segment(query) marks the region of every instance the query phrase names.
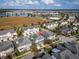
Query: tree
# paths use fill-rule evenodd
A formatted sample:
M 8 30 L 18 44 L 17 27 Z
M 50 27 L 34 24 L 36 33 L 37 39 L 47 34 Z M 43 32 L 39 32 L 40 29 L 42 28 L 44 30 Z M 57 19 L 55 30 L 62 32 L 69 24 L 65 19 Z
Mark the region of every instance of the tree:
M 14 53 L 17 57 L 20 53 L 17 48 L 17 45 L 15 41 L 12 41 L 12 42 L 14 49 Z
M 31 51 L 35 53 L 38 52 L 37 46 L 36 43 L 32 42 Z
M 44 44 L 50 44 L 51 45 L 52 44 L 52 40 L 44 40 Z
M 13 26 L 13 28 L 16 32 L 17 27 Z
M 10 55 L 8 55 L 4 58 L 7 59 L 12 59 L 12 56 Z
M 76 19 L 79 23 L 79 15 L 74 17 L 76 18 Z
M 62 18 L 66 15 L 64 13 L 60 13 L 60 15 Z
M 27 27 L 27 25 L 25 24 L 23 24 L 23 27 Z
M 18 27 L 16 30 L 17 36 L 20 37 L 18 36 L 23 36 L 23 32 L 25 32 L 21 29 L 23 28 Z
M 16 38 L 15 34 L 12 38 L 12 41 L 11 39 L 10 41 L 8 37 L 7 41 L 8 40 L 11 42 L 14 50 L 14 53 L 11 54 L 11 57 L 13 55 L 17 56 L 21 54 L 20 53 L 18 50 L 16 42 L 16 40 L 15 36 Z
M 14 53 L 16 56 L 20 54 L 17 48 L 17 46 L 15 36 L 12 37 L 13 41 L 12 39 L 11 41 L 13 45 L 14 51 Z
M 58 25 L 55 29 L 54 32 L 56 32 L 58 34 L 61 32 L 59 31 L 61 27 L 60 25 L 62 24 L 59 22 L 58 21 Z

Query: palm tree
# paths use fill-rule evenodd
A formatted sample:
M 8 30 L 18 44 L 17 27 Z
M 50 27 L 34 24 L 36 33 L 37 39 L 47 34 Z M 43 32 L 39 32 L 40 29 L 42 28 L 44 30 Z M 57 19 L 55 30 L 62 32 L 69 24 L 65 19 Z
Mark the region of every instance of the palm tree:
M 61 25 L 60 27 L 61 23 L 59 22 L 58 21 L 58 25 L 55 29 L 55 32 L 59 34 L 61 32 L 59 32 Z
M 15 56 L 19 55 L 19 52 L 17 47 L 16 40 L 15 36 L 12 37 L 13 40 L 11 40 L 12 43 L 14 48 L 14 52 Z
M 25 32 L 21 29 L 23 28 L 18 27 L 17 29 L 16 27 L 16 32 L 18 37 L 23 36 L 23 32 Z
M 15 36 L 16 38 L 15 34 L 12 38 L 12 41 L 11 39 L 10 41 L 8 37 L 7 41 L 8 40 L 13 43 L 12 44 L 12 45 L 14 49 L 14 53 L 11 54 L 16 56 L 20 54 L 19 53 L 16 42 L 16 40 Z

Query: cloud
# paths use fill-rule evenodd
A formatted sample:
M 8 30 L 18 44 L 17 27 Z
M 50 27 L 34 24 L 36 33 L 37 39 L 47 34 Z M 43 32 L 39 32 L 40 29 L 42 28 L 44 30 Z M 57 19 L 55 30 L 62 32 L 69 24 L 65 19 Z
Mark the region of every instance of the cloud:
M 40 3 L 37 1 L 28 0 L 25 4 L 31 4 L 29 5 L 38 4 Z
M 79 0 L 77 0 L 73 2 L 73 4 L 78 5 L 79 5 Z
M 13 0 L 15 1 L 11 0 L 9 1 L 7 1 L 1 4 L 3 6 L 23 6 L 28 5 L 39 4 L 39 2 L 38 1 L 26 0 Z
M 50 8 L 48 9 L 53 8 L 79 8 L 79 0 L 1 0 L 0 3 L 0 8 Z
M 59 7 L 63 5 L 60 4 L 54 4 L 52 5 Z
M 47 4 L 47 5 L 55 3 L 54 2 L 54 0 L 40 0 L 44 3 Z
M 65 0 L 64 3 L 68 4 L 72 4 L 79 5 L 79 0 Z
M 17 4 L 13 1 L 8 1 L 4 3 L 1 5 L 6 6 L 12 6 L 19 5 Z
M 21 4 L 24 5 L 28 5 L 39 4 L 39 2 L 38 1 L 26 0 L 16 0 L 16 2 Z
M 79 5 L 79 2 L 73 2 L 73 4 L 78 5 Z
M 40 0 L 47 5 L 51 5 L 59 7 L 60 6 L 62 5 L 54 0 Z

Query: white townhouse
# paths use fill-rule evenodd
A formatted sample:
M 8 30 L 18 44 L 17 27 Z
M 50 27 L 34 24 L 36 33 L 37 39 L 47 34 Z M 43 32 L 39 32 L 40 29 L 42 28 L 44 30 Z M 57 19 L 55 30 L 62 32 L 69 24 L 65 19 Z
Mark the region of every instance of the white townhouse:
M 63 22 L 60 24 L 61 26 L 68 25 L 68 22 L 66 21 L 64 22 Z
M 20 37 L 16 40 L 16 44 L 19 52 L 27 51 L 31 49 L 30 48 L 32 44 L 32 43 L 28 37 L 27 36 L 25 37 Z
M 15 35 L 17 35 L 15 31 L 12 29 L 8 30 L 6 30 L 0 31 L 0 40 L 8 41 L 6 40 L 8 39 L 13 39 L 11 38 Z
M 43 24 L 43 26 L 49 29 L 55 29 L 58 25 L 58 23 L 50 23 L 52 24 L 49 23 L 47 24 Z
M 36 27 L 33 28 L 29 28 L 25 30 L 24 31 L 23 35 L 26 36 L 28 36 L 29 38 L 29 36 L 34 34 L 38 32 L 39 32 L 39 28 L 34 28 Z
M 39 49 L 43 46 L 43 42 L 45 38 L 43 36 L 35 34 L 33 34 L 32 36 L 31 34 L 30 40 L 36 43 L 37 45 L 38 50 Z

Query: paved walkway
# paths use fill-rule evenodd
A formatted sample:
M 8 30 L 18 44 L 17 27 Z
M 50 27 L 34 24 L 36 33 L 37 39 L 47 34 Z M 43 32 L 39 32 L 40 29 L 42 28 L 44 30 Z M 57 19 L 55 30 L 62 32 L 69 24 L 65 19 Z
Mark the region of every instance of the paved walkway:
M 22 55 L 18 56 L 12 59 L 17 59 L 27 55 L 31 54 L 31 51 L 30 51 L 26 53 L 25 53 Z

